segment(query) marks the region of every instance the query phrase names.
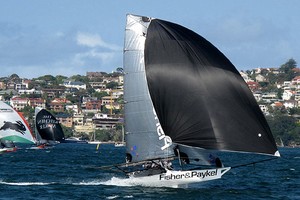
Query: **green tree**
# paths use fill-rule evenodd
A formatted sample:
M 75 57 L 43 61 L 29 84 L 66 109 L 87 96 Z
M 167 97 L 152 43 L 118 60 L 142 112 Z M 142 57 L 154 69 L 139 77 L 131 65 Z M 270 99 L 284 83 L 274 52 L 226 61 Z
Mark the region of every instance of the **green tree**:
M 297 64 L 295 60 L 291 58 L 287 62 L 280 66 L 279 71 L 281 72 L 278 77 L 278 81 L 280 82 L 289 81 L 293 79 L 295 77 L 299 75 L 299 73 L 294 72 L 293 69 L 297 67 Z
M 12 74 L 9 78 L 9 80 L 15 81 L 19 81 L 20 79 L 20 77 L 16 74 Z
M 277 97 L 278 99 L 282 99 L 283 89 L 281 89 L 281 88 L 277 90 Z
M 101 109 L 102 113 L 107 114 L 111 113 L 110 112 L 110 110 L 105 107 L 107 106 L 103 106 Z
M 284 115 L 275 115 L 274 117 L 268 116 L 267 115 L 267 119 L 274 137 L 277 141 L 279 143 L 278 139 L 279 141 L 280 137 L 283 141 L 283 142 L 285 145 L 290 143 L 292 138 L 291 136 L 297 127 L 296 123 L 296 119 L 290 116 Z
M 118 67 L 116 70 L 116 72 L 123 74 L 124 73 L 124 69 L 122 67 Z
M 73 129 L 69 127 L 67 127 L 61 124 L 61 126 L 63 130 L 65 137 L 66 138 L 72 137 L 73 135 Z
M 82 82 L 86 84 L 88 84 L 90 80 L 89 79 L 87 76 L 78 75 L 74 75 L 69 78 L 72 79 L 76 81 Z
M 72 102 L 70 103 L 77 104 L 81 102 L 81 97 L 76 95 L 68 94 L 66 96 L 67 101 L 68 100 Z
M 291 115 L 300 115 L 300 108 L 296 107 L 298 108 L 295 107 L 293 108 L 288 108 L 288 114 Z
M 98 97 L 96 98 L 101 99 L 103 97 L 109 95 L 107 94 L 109 93 L 105 92 L 101 91 L 103 92 L 96 92 L 92 93 L 92 97 Z
M 110 89 L 114 89 L 115 88 L 118 86 L 118 83 L 113 81 L 111 82 L 110 82 L 106 84 L 106 88 Z
M 49 83 L 49 82 L 52 83 L 56 81 L 56 78 L 54 76 L 50 75 L 45 75 L 40 77 L 37 79 L 43 80 Z
M 292 59 L 290 59 L 284 64 L 280 66 L 279 70 L 285 73 L 288 73 L 293 69 L 297 67 L 297 64 L 295 60 L 291 58 Z
M 62 82 L 68 78 L 66 76 L 58 75 L 54 78 L 56 78 L 56 84 L 58 85 L 64 83 Z
M 27 119 L 28 123 L 32 125 L 33 124 L 34 108 L 33 108 L 30 106 L 26 106 L 21 110 L 22 112 L 24 117 Z
M 4 94 L 3 97 L 5 101 L 9 101 L 13 96 L 12 90 L 9 94 L 7 93 Z
M 104 141 L 107 142 L 105 141 L 109 141 L 111 140 L 111 136 L 109 131 L 107 130 L 96 130 L 95 132 L 96 136 L 96 140 Z
M 273 85 L 274 84 L 279 80 L 276 79 L 278 79 L 276 74 L 275 74 L 271 72 L 269 73 L 268 74 L 266 77 L 268 79 L 269 83 Z

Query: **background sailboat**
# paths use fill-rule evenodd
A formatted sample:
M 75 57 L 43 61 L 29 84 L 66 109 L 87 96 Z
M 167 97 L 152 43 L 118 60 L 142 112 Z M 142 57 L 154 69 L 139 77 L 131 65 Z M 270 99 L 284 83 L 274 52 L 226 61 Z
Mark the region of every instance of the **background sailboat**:
M 150 182 L 162 185 L 178 185 L 221 178 L 231 167 L 224 168 L 220 159 L 215 156 L 212 152 L 248 152 L 273 156 L 279 156 L 274 139 L 265 118 L 247 85 L 231 62 L 215 47 L 205 39 L 187 28 L 167 21 L 140 16 L 128 15 L 125 33 L 124 60 L 124 89 L 125 111 L 126 158 L 127 164 L 122 166 L 125 172 L 138 183 L 146 184 Z M 193 168 L 187 169 L 169 170 L 166 165 L 161 165 L 162 161 L 175 159 L 179 159 L 179 164 L 192 164 Z M 146 171 L 144 165 L 148 162 L 160 166 L 160 170 L 149 173 L 141 173 Z M 210 165 L 216 167 L 212 169 L 199 170 L 201 165 Z M 132 169 L 126 167 L 143 164 L 144 168 Z
M 36 118 L 35 121 L 36 133 L 39 143 L 42 144 L 46 143 L 49 144 L 56 144 L 54 143 L 62 142 L 65 138 L 64 133 L 61 126 L 59 122 L 51 113 L 44 109 L 37 107 L 35 109 L 35 114 Z
M 34 144 L 36 141 L 29 128 L 28 124 L 22 115 L 16 111 L 10 106 L 4 102 L 0 100 L 0 138 L 2 145 L 2 150 L 8 150 L 10 151 L 15 148 L 10 142 L 6 142 L 6 141 L 10 141 L 14 143 L 21 143 Z M 9 144 L 11 146 L 6 147 L 5 144 Z
M 126 146 L 125 138 L 124 131 L 124 127 L 122 124 L 122 137 L 121 142 L 115 142 L 115 147 L 121 147 Z

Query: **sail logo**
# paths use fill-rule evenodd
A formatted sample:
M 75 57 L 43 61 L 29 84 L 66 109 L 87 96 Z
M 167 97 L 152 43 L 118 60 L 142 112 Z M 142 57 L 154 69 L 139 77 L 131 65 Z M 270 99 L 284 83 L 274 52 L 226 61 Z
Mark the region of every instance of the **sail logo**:
M 164 146 L 161 147 L 161 150 L 164 150 L 172 145 L 172 139 L 168 136 L 166 136 L 163 130 L 158 118 L 154 109 L 153 107 L 153 112 L 155 116 L 155 119 L 157 123 L 156 122 L 156 127 L 157 133 L 159 138 L 157 139 L 162 140 L 164 141 Z
M 0 108 L 0 112 L 2 113 L 3 112 L 13 112 L 13 110 L 12 109 L 4 108 Z
M 56 128 L 56 126 L 59 122 L 57 120 L 49 118 L 45 118 L 47 119 L 42 119 L 37 121 L 37 125 L 38 125 L 40 129 L 52 128 Z
M 180 174 L 160 174 L 159 179 L 160 180 L 176 180 L 180 179 L 195 178 L 203 179 L 207 177 L 210 177 L 217 176 L 217 169 L 213 170 L 199 171 L 191 171 Z
M 23 135 L 25 134 L 26 128 L 24 124 L 20 121 L 16 121 L 16 123 L 8 122 L 9 121 L 4 121 L 4 125 L 0 128 L 0 130 L 5 130 L 9 129 L 14 130 L 22 134 Z

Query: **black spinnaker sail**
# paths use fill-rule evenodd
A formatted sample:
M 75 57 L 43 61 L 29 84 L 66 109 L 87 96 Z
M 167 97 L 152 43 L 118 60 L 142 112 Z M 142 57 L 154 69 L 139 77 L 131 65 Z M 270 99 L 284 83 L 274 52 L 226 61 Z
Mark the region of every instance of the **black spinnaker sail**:
M 65 139 L 64 137 L 64 133 L 61 126 L 59 122 L 51 113 L 44 109 L 38 109 L 36 116 L 36 128 L 40 136 L 43 140 L 52 141 L 61 141 Z
M 271 132 L 265 118 L 247 85 L 234 66 L 221 52 L 205 39 L 192 31 L 185 28 L 179 25 L 162 20 L 154 19 L 149 26 L 145 46 L 145 67 L 150 94 L 155 109 L 161 124 L 165 133 L 171 137 L 173 142 L 190 146 L 213 149 L 252 152 L 270 154 L 275 154 L 277 148 Z

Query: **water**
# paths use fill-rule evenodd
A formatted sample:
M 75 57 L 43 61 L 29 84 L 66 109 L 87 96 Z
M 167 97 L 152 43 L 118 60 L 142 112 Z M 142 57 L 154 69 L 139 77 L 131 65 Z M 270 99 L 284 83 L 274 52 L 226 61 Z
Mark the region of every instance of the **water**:
M 271 161 L 245 167 L 233 169 L 224 175 L 222 179 L 206 183 L 196 184 L 189 188 L 163 188 L 132 186 L 130 184 L 121 173 L 108 171 L 99 170 L 94 166 L 108 165 L 122 162 L 125 148 L 121 147 L 116 148 L 112 145 L 108 144 L 104 144 L 100 146 L 99 151 L 96 151 L 96 145 L 84 144 L 61 144 L 52 149 L 44 150 L 37 150 L 21 149 L 16 152 L 4 154 L 0 155 L 1 164 L 0 167 L 0 199 L 85 199 L 186 199 L 208 199 L 206 200 L 219 199 L 300 199 L 300 148 L 282 148 L 280 151 L 282 158 Z M 243 157 L 237 159 L 250 162 Z

